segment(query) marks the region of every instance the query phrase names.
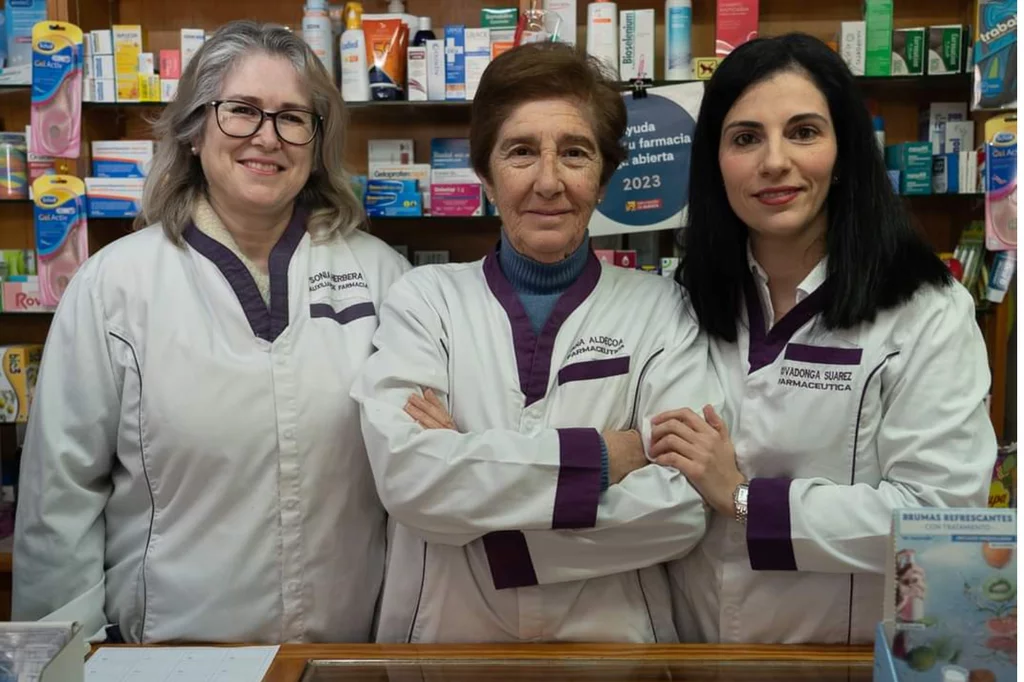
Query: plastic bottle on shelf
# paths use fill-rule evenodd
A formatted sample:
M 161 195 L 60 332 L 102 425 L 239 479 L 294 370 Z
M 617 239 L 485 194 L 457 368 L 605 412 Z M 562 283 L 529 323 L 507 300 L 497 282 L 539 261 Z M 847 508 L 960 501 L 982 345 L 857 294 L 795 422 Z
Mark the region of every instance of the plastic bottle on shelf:
M 430 17 L 419 17 L 419 27 L 413 38 L 411 45 L 417 47 L 426 46 L 426 40 L 436 40 L 436 36 L 432 30 L 432 23 Z
M 388 9 L 388 13 L 392 13 L 405 14 L 405 5 L 403 0 L 389 0 Z
M 604 0 L 595 0 L 588 5 L 586 50 L 587 54 L 601 61 L 614 79 L 619 79 L 619 64 L 618 53 L 619 39 L 617 6 L 615 2 Z
M 872 119 L 874 134 L 877 143 L 883 158 L 885 157 L 886 139 L 884 124 L 884 120 L 880 115 L 875 115 Z
M 302 21 L 302 37 L 321 61 L 333 80 L 334 76 L 333 34 L 326 0 L 307 0 Z
M 692 63 L 691 31 L 692 27 L 692 0 L 665 0 L 665 80 L 693 80 Z
M 345 30 L 342 34 L 339 42 L 341 59 L 341 91 L 344 102 L 364 102 L 370 100 L 369 72 L 367 61 L 366 40 L 362 25 L 363 8 L 361 2 L 348 2 L 345 7 L 344 14 Z

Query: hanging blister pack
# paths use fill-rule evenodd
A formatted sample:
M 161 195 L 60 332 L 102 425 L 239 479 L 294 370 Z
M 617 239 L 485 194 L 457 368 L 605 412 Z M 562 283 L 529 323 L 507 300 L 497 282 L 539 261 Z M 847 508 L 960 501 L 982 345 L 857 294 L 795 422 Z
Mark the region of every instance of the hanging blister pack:
M 985 220 L 986 248 L 991 251 L 1015 250 L 1017 245 L 1017 198 L 1016 194 L 1017 156 L 1017 115 L 1006 113 L 993 118 L 985 123 L 986 154 L 984 187 L 985 195 Z
M 1017 49 L 1017 0 L 979 0 L 977 5 L 976 30 L 974 50 L 974 75 L 972 109 L 1015 109 L 1017 97 L 1016 53 Z
M 88 257 L 88 242 L 85 185 L 79 177 L 63 175 L 49 175 L 37 178 L 33 185 L 35 240 L 37 256 L 37 267 L 40 286 L 40 297 L 44 305 L 56 305 L 71 279 Z
M 77 158 L 80 154 L 83 53 L 83 34 L 78 27 L 67 22 L 48 21 L 37 23 L 33 29 L 33 50 L 30 153 L 39 155 L 66 158 Z

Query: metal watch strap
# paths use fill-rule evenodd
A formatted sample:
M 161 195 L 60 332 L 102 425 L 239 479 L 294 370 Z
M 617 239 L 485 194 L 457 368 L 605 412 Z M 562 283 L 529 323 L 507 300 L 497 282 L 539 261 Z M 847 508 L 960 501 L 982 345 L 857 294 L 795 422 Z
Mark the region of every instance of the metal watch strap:
M 748 514 L 748 499 L 749 485 L 746 483 L 740 483 L 733 492 L 733 498 L 735 513 L 735 520 L 742 525 L 746 525 Z

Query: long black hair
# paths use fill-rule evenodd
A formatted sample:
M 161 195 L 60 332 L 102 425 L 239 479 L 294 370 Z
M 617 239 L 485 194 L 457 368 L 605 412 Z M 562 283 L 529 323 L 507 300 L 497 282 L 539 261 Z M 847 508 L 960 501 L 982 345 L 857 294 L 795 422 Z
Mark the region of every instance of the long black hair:
M 706 86 L 692 144 L 690 177 L 688 221 L 679 238 L 685 253 L 676 277 L 689 293 L 701 326 L 715 337 L 735 341 L 746 267 L 747 226 L 736 216 L 727 199 L 718 157 L 723 121 L 735 102 L 748 88 L 779 73 L 794 70 L 807 74 L 826 98 L 837 139 L 836 181 L 827 197 L 827 298 L 822 317 L 826 328 L 847 328 L 875 318 L 877 312 L 905 303 L 924 283 L 943 285 L 952 281 L 948 269 L 916 232 L 891 185 L 874 136 L 871 119 L 855 81 L 842 59 L 819 39 L 796 33 L 746 42 L 723 60 Z

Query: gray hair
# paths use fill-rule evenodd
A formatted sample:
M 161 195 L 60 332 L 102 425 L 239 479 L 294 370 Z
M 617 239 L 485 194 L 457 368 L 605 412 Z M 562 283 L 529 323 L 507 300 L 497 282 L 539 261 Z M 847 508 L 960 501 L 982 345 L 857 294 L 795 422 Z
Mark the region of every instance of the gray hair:
M 310 92 L 313 109 L 323 118 L 321 129 L 314 141 L 313 164 L 309 178 L 296 199 L 311 210 L 307 228 L 314 238 L 323 239 L 336 232 L 347 234 L 364 223 L 365 215 L 350 178 L 343 167 L 345 110 L 339 90 L 319 59 L 302 39 L 281 26 L 240 19 L 226 24 L 204 43 L 189 62 L 180 79 L 175 99 L 168 104 L 153 126 L 157 139 L 155 154 L 144 187 L 141 211 L 134 222 L 137 229 L 159 222 L 172 242 L 181 246 L 183 232 L 190 222 L 195 201 L 206 193 L 207 183 L 199 160 L 191 151 L 192 144 L 203 137 L 208 103 L 218 98 L 226 76 L 239 61 L 249 55 L 261 53 L 286 59 L 292 63 Z

